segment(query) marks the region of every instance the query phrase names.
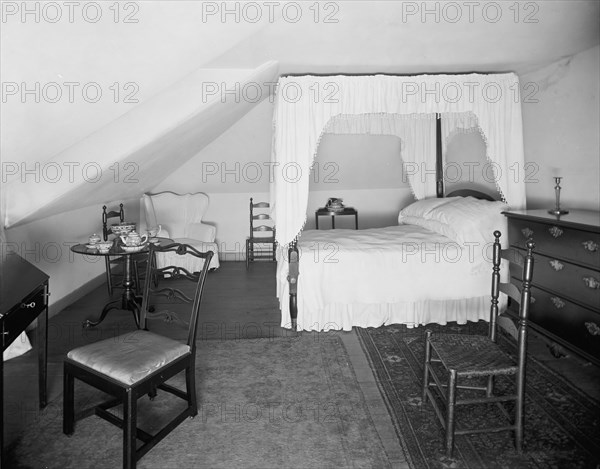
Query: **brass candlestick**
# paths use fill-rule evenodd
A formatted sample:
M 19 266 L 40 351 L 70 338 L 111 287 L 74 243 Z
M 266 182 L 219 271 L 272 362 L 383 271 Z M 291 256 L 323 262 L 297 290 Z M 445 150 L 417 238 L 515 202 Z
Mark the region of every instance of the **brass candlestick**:
M 562 178 L 563 177 L 554 177 L 555 181 L 555 198 L 556 196 L 555 209 L 553 210 L 548 210 L 548 213 L 559 216 L 565 214 L 569 213 L 568 210 L 564 210 L 560 208 L 560 193 L 561 189 L 560 182 Z

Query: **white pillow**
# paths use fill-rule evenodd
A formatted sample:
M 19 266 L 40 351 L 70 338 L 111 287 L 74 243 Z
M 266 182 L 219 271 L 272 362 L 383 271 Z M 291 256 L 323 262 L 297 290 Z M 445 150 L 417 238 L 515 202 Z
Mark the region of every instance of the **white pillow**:
M 496 229 L 502 232 L 502 244 L 506 247 L 507 235 L 507 221 L 502 212 L 508 210 L 509 206 L 503 202 L 482 200 L 471 197 L 459 197 L 450 203 L 434 208 L 427 213 L 427 219 L 435 220 L 452 228 L 456 234 L 455 241 L 463 244 L 467 242 L 476 243 L 483 245 L 493 242 L 493 233 Z
M 398 223 L 401 224 L 403 223 L 402 219 L 409 216 L 414 217 L 428 218 L 427 216 L 430 211 L 436 208 L 446 204 L 458 198 L 463 198 L 461 197 L 453 197 L 449 198 L 428 198 L 419 200 L 411 204 L 404 208 L 399 212 Z
M 458 237 L 454 229 L 448 225 L 439 221 L 430 219 L 426 219 L 421 217 L 409 216 L 404 216 L 401 223 L 406 224 L 419 226 L 429 230 L 447 237 L 454 241 L 456 241 Z

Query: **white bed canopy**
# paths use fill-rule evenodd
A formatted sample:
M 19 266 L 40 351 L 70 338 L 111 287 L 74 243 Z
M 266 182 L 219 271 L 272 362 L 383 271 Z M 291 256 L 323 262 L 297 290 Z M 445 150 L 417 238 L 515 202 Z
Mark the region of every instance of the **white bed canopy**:
M 363 133 L 397 135 L 403 140 L 402 162 L 410 167 L 407 176 L 416 199 L 436 196 L 435 166 L 435 114 L 443 114 L 442 138 L 457 130 L 477 127 L 487 143 L 487 157 L 495 172 L 494 178 L 502 198 L 513 208 L 525 208 L 525 185 L 519 175 L 524 163 L 521 106 L 519 98 L 519 82 L 515 73 L 493 74 L 394 76 L 385 75 L 363 76 L 293 76 L 281 77 L 278 82 L 274 115 L 274 137 L 272 159 L 274 169 L 271 184 L 271 201 L 277 228 L 277 240 L 280 245 L 286 245 L 295 240 L 305 224 L 309 190 L 310 170 L 323 133 Z

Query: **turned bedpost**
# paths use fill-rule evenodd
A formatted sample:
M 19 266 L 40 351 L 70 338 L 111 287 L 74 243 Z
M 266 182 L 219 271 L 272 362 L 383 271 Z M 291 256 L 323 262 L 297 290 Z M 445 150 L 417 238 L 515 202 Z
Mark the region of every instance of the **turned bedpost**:
M 441 113 L 436 113 L 436 195 L 439 199 L 444 197 L 443 167 L 442 154 L 442 148 L 441 125 Z
M 299 252 L 295 241 L 290 244 L 288 250 L 288 275 L 287 279 L 289 284 L 289 305 L 291 321 L 293 330 L 297 330 L 297 315 L 298 311 L 297 306 L 297 287 L 299 271 Z

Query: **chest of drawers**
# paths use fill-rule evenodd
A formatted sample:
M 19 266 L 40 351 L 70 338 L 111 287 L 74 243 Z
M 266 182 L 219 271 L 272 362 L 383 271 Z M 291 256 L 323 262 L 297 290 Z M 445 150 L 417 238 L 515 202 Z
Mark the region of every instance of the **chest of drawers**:
M 532 288 L 532 303 L 530 311 L 531 326 L 554 341 L 600 365 L 600 213 L 591 211 L 575 210 L 559 217 L 548 214 L 546 210 L 505 211 L 508 221 L 508 231 L 509 243 L 513 246 L 524 250 L 526 240 L 530 237 L 535 241 L 534 257 L 535 261 Z

